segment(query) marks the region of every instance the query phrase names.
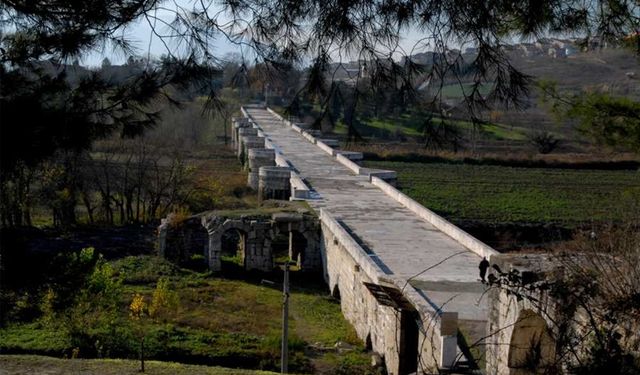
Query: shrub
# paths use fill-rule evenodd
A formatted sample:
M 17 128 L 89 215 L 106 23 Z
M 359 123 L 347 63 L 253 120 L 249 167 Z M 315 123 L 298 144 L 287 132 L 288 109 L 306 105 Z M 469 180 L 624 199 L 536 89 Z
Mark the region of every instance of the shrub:
M 113 267 L 117 275 L 123 278 L 123 283 L 128 284 L 140 284 L 155 283 L 162 277 L 176 276 L 182 274 L 178 267 L 162 258 L 157 256 L 141 255 L 143 256 L 130 256 L 114 262 Z
M 537 148 L 538 152 L 542 154 L 546 154 L 550 153 L 556 149 L 560 142 L 560 140 L 556 139 L 554 135 L 548 132 L 539 132 L 530 136 L 530 142 Z
M 154 290 L 151 303 L 149 307 L 149 315 L 159 320 L 166 321 L 167 318 L 175 315 L 179 306 L 179 298 L 176 292 L 170 288 L 167 277 L 159 279 L 155 290 Z

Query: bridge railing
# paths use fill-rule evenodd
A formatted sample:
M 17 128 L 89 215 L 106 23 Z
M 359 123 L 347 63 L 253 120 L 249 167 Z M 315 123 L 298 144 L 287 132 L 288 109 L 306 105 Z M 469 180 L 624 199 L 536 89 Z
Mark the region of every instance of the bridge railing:
M 378 177 L 372 176 L 371 183 L 379 188 L 386 194 L 444 233 L 446 234 L 471 251 L 482 257 L 489 259 L 491 255 L 499 254 L 498 252 L 461 229 L 422 205 L 398 190 Z
M 371 280 L 378 284 L 381 283 L 388 285 L 394 285 L 392 279 L 386 276 L 382 269 L 379 267 L 371 257 L 377 255 L 367 253 L 347 231 L 333 216 L 321 208 L 319 217 L 321 222 L 326 226 L 336 239 L 349 254 Z
M 437 367 L 442 368 L 450 368 L 457 358 L 457 344 L 458 312 L 444 312 L 424 295 L 417 290 L 406 280 L 386 273 L 383 268 L 378 265 L 374 259 L 377 255 L 366 252 L 351 235 L 329 212 L 320 209 L 320 221 L 335 238 L 335 239 L 373 283 L 380 285 L 397 289 L 413 306 L 420 315 L 422 323 L 422 334 L 430 338 Z

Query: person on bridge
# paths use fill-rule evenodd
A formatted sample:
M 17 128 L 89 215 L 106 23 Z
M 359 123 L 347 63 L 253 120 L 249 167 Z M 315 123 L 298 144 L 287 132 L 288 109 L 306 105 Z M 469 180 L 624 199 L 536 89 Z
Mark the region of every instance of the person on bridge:
M 486 282 L 485 277 L 486 277 L 487 269 L 489 268 L 490 264 L 486 257 L 483 257 L 483 258 L 479 265 L 480 274 L 481 282 L 484 283 Z

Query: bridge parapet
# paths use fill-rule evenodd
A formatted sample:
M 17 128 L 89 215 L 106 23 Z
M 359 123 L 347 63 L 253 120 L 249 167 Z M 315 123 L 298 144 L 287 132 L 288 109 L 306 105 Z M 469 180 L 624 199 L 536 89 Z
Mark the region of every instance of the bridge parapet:
M 452 367 L 457 358 L 458 313 L 454 312 L 444 312 L 435 308 L 427 299 L 406 280 L 395 276 L 382 263 L 377 260 L 377 256 L 364 250 L 343 225 L 328 212 L 320 210 L 320 219 L 322 230 L 322 246 L 321 253 L 325 278 L 334 294 L 340 297 L 343 314 L 354 326 L 358 334 L 371 348 L 385 359 L 386 366 L 390 374 L 404 374 L 416 371 L 423 373 L 437 373 L 440 369 Z
M 423 206 L 380 178 L 375 176 L 371 176 L 371 183 L 379 188 L 384 192 L 395 200 L 444 233 L 451 237 L 471 251 L 479 255 L 488 259 L 492 256 L 499 254 L 498 252 L 440 216 Z
M 311 143 L 315 145 L 329 155 L 333 157 L 340 163 L 357 175 L 367 176 L 369 178 L 376 176 L 384 180 L 395 186 L 397 179 L 397 172 L 390 170 L 385 170 L 365 168 L 353 161 L 358 161 L 362 160 L 362 153 L 337 150 L 338 145 L 335 140 L 317 138 L 311 130 L 307 130 L 285 119 L 270 108 L 265 109 L 277 118 L 285 125 L 290 127 L 301 135 Z M 245 109 L 242 113 L 246 113 Z

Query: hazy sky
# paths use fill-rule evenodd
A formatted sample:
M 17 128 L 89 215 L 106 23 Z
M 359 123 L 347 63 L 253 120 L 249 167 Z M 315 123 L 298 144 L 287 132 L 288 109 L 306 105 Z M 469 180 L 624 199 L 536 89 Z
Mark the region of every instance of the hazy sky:
M 158 57 L 167 53 L 167 46 L 174 52 L 179 47 L 165 39 L 166 45 L 153 33 L 151 24 L 155 21 L 140 17 L 140 19 L 120 31 L 126 39 L 130 40 L 135 48 L 137 56 L 145 57 L 149 54 L 153 57 Z M 117 65 L 124 63 L 129 56 L 124 56 L 119 52 L 114 53 L 108 46 L 104 51 L 95 51 L 82 59 L 82 65 L 93 66 L 99 66 L 104 58 L 108 57 L 112 64 Z M 215 41 L 213 48 L 216 56 L 222 56 L 227 53 L 232 52 L 240 52 L 238 47 L 221 38 Z M 159 18 L 169 23 L 175 15 L 172 12 L 166 11 L 158 11 L 155 15 Z M 160 21 L 156 21 L 154 26 L 160 35 L 168 28 Z
M 167 46 L 153 32 L 150 23 L 154 20 L 148 20 L 142 17 L 121 31 L 127 39 L 133 42 L 137 56 L 145 57 L 149 54 L 153 57 L 158 57 L 167 53 Z M 87 66 L 100 66 L 102 61 L 105 57 L 109 58 L 112 64 L 119 65 L 125 62 L 129 56 L 122 55 L 122 53 L 114 53 L 108 46 L 104 50 L 96 51 L 86 56 L 81 60 L 81 64 Z M 236 45 L 231 43 L 222 36 L 212 43 L 213 52 L 215 56 L 222 57 L 226 54 L 231 53 L 239 53 L 251 58 L 252 54 L 246 47 L 242 50 Z M 420 37 L 419 33 L 413 31 L 409 31 L 405 33 L 401 42 L 401 46 L 408 54 Z M 156 12 L 159 19 L 169 22 L 174 18 L 174 13 L 166 10 Z M 156 21 L 155 27 L 160 34 L 166 30 L 166 26 L 162 25 L 162 21 Z M 173 53 L 178 46 L 168 42 L 167 44 Z M 190 3 L 187 1 L 178 1 L 182 5 Z M 230 19 L 221 15 L 220 20 Z M 345 60 L 352 60 L 348 56 Z

